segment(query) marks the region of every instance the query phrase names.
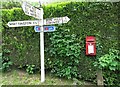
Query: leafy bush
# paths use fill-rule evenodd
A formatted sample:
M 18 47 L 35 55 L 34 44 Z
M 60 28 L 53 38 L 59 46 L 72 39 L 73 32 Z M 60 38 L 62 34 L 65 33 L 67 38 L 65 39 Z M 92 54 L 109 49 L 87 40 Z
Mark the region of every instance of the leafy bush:
M 117 71 L 111 71 L 107 69 L 105 71 L 104 69 L 103 75 L 104 79 L 104 83 L 106 87 L 114 87 L 112 86 L 117 87 L 119 87 L 120 85 L 120 77 L 119 79 L 120 75 L 120 73 L 119 75 L 120 71 L 116 70 Z
M 120 84 L 120 80 L 119 76 L 120 78 L 119 72 L 120 74 L 120 56 L 118 55 L 120 52 L 119 50 L 111 49 L 109 49 L 109 53 L 104 55 L 105 56 L 100 57 L 98 61 L 98 67 L 102 69 L 104 70 L 102 71 L 105 71 L 103 74 L 105 81 L 105 85 L 111 86 L 112 85 L 120 86 L 119 82 Z
M 2 53 L 0 53 L 0 73 L 2 70 Z
M 32 74 L 34 74 L 36 69 L 35 65 L 25 65 L 28 67 L 26 69 L 27 73 Z
M 109 54 L 105 54 L 105 55 L 99 58 L 99 67 L 105 69 L 114 70 L 112 71 L 119 70 L 120 70 L 120 56 L 118 55 L 119 51 L 119 50 L 110 49 L 109 52 Z
M 52 70 L 51 70 L 53 74 L 54 72 L 56 76 L 71 78 L 73 77 L 77 77 L 78 73 L 78 68 L 80 55 L 81 51 L 80 52 L 81 47 L 78 40 L 77 39 L 75 34 L 69 34 L 70 30 L 68 29 L 59 29 L 59 30 L 53 33 L 47 35 L 51 38 L 50 39 L 49 43 L 50 45 L 46 51 L 48 54 L 52 59 L 50 60 L 48 60 L 48 64 L 51 65 L 51 62 L 52 64 L 52 66 L 51 66 Z M 53 62 L 54 62 L 53 64 L 52 61 Z
M 7 71 L 11 70 L 10 67 L 13 63 L 11 62 L 9 57 L 10 51 L 11 50 L 5 49 L 4 48 L 3 52 L 2 65 L 2 71 Z

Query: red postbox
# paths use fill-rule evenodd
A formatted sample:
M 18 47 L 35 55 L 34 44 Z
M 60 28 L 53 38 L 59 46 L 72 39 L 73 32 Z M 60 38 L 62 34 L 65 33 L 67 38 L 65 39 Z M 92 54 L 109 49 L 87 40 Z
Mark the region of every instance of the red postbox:
M 87 36 L 86 39 L 86 55 L 96 55 L 96 41 L 94 36 Z

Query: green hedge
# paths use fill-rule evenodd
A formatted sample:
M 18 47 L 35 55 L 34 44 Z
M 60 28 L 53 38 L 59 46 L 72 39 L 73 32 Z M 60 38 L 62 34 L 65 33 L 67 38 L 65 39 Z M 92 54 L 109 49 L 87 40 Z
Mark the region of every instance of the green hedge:
M 58 4 L 54 6 L 50 5 L 44 7 L 44 18 L 58 17 L 67 16 L 71 19 L 68 23 L 64 24 L 54 25 L 57 27 L 55 32 L 47 33 L 45 33 L 45 63 L 46 69 L 50 69 L 53 74 L 54 72 L 56 76 L 58 76 L 68 78 L 78 78 L 89 81 L 95 82 L 96 76 L 96 72 L 97 68 L 93 65 L 97 60 L 97 59 L 106 54 L 109 52 L 109 49 L 114 49 L 119 50 L 118 45 L 119 44 L 118 39 L 119 32 L 118 23 L 119 19 L 118 18 L 118 3 L 107 3 L 83 2 L 85 3 L 79 2 L 69 2 L 71 3 L 66 3 Z M 11 51 L 10 56 L 12 62 L 16 65 L 20 65 L 33 64 L 39 66 L 39 61 L 40 57 L 39 50 L 39 33 L 34 32 L 34 27 L 26 27 L 14 28 L 10 28 L 6 25 L 8 21 L 27 20 L 33 20 L 35 19 L 24 14 L 24 12 L 19 8 L 14 8 L 9 10 L 6 9 L 2 10 L 2 14 L 3 28 L 4 26 L 3 33 L 3 49 L 8 49 Z M 85 55 L 85 37 L 91 35 L 92 35 L 96 37 L 97 50 L 97 55 L 94 57 L 90 57 Z M 114 75 L 116 75 L 115 73 L 114 71 Z
M 18 64 L 23 65 L 31 63 L 35 64 L 39 64 L 39 33 L 35 33 L 34 31 L 34 27 L 28 27 L 14 28 L 10 28 L 6 25 L 8 21 L 25 20 L 31 20 L 29 19 L 33 20 L 33 18 L 29 18 L 31 17 L 25 15 L 23 11 L 19 8 L 13 8 L 15 9 L 7 10 L 3 10 L 2 15 L 3 13 L 2 19 L 3 23 L 3 27 L 4 27 L 2 35 L 3 35 L 3 42 L 4 44 L 3 49 L 8 49 L 8 47 L 11 52 L 10 57 L 11 55 L 11 60 L 13 61 L 15 65 Z

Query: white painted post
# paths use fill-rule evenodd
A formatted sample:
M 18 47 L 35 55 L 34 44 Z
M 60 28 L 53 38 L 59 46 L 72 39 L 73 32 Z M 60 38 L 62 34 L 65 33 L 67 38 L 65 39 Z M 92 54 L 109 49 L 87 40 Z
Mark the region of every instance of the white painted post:
M 42 23 L 41 26 L 40 39 L 40 52 L 41 66 L 41 82 L 44 82 L 45 80 L 45 74 L 44 61 L 44 35 L 43 22 L 43 8 L 39 8 L 41 9 L 40 22 Z

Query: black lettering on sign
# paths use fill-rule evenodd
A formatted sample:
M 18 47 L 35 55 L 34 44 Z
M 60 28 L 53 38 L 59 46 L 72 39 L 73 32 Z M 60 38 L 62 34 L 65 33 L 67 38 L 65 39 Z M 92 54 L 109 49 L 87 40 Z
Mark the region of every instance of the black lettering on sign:
M 22 25 L 21 21 L 19 24 L 18 22 L 18 25 Z
M 16 25 L 16 23 L 9 23 L 9 25 Z
M 37 22 L 33 22 L 33 24 L 37 24 Z
M 21 23 L 21 24 L 25 25 L 25 22 Z
M 27 23 L 23 22 L 18 22 L 18 25 L 25 25 Z
M 30 14 L 29 11 L 30 13 L 30 7 L 27 3 L 27 6 L 25 6 L 25 13 Z
M 30 22 L 28 22 L 28 24 L 33 24 Z

